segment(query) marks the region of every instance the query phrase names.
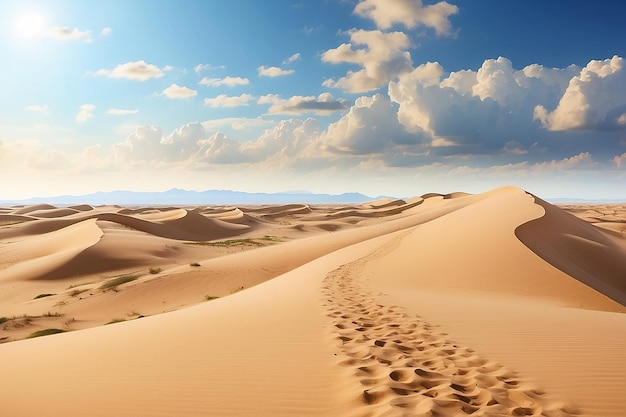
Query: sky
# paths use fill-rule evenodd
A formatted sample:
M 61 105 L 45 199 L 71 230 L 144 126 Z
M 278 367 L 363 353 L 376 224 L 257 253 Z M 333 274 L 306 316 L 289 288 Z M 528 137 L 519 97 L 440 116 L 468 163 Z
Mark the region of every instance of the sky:
M 196 190 L 227 189 L 252 192 L 307 191 L 325 193 L 359 192 L 372 196 L 385 195 L 408 197 L 431 192 L 480 192 L 504 185 L 515 185 L 544 198 L 626 199 L 626 24 L 626 3 L 621 1 L 533 0 L 448 0 L 302 0 L 160 1 L 136 0 L 48 1 L 2 0 L 0 10 L 0 200 L 117 190 L 160 191 L 175 188 Z

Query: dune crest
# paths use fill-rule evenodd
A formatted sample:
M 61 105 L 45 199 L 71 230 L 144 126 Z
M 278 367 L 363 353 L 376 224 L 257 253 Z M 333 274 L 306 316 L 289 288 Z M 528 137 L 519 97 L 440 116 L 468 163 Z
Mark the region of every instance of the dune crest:
M 626 240 L 615 237 L 592 225 L 540 199 L 535 197 L 535 202 L 544 209 L 545 213 L 542 217 L 519 226 L 516 230 L 516 236 L 535 253 L 552 265 L 621 304 L 626 306 Z

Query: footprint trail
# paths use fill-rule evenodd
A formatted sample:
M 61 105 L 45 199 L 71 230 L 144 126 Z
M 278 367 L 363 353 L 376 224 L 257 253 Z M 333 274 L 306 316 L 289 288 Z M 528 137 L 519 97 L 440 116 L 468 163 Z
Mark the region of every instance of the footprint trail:
M 462 346 L 447 339 L 446 335 L 420 317 L 405 313 L 401 307 L 386 305 L 382 297 L 378 297 L 366 288 L 366 277 L 362 274 L 367 263 L 383 256 L 399 245 L 402 235 L 368 255 L 328 273 L 323 283 L 323 302 L 332 321 L 333 336 L 337 339 L 340 350 L 341 366 L 351 368 L 360 385 L 359 393 L 355 401 L 361 404 L 351 416 L 524 416 L 567 417 L 579 414 L 578 409 L 569 403 L 550 398 L 542 391 L 521 378 L 517 374 L 494 361 L 482 357 L 470 348 Z

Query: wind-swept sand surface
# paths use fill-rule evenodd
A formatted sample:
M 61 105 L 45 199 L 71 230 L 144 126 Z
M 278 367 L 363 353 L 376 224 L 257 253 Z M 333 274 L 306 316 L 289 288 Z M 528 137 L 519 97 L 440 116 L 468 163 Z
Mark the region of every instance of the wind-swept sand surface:
M 515 187 L 505 187 L 481 194 L 428 194 L 408 200 L 383 200 L 355 206 L 152 207 L 87 206 L 55 207 L 46 205 L 0 208 L 0 337 L 4 343 L 0 345 L 0 416 L 525 416 L 626 416 L 626 242 L 626 207 L 618 205 L 555 207 Z M 54 329 L 63 333 L 27 339 L 36 332 Z

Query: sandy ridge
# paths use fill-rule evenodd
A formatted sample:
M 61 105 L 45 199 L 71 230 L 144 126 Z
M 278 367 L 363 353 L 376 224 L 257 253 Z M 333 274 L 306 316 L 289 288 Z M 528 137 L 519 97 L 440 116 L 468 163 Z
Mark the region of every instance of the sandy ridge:
M 459 416 L 464 415 L 564 417 L 580 414 L 570 401 L 555 400 L 511 370 L 494 361 L 482 357 L 469 347 L 462 346 L 449 340 L 446 334 L 418 316 L 411 316 L 398 306 L 390 306 L 370 291 L 363 279 L 363 271 L 369 261 L 381 258 L 395 249 L 408 231 L 401 234 L 367 256 L 345 264 L 329 273 L 323 282 L 323 303 L 327 309 L 335 330 L 334 338 L 339 341 L 342 357 L 339 365 L 352 369 L 362 391 L 351 400 L 358 405 L 351 409 L 349 416 Z

